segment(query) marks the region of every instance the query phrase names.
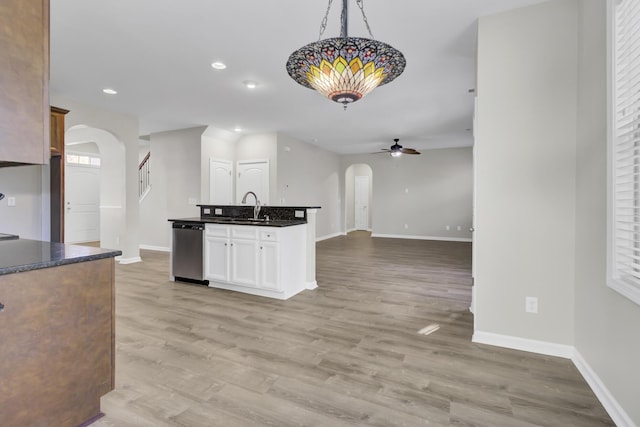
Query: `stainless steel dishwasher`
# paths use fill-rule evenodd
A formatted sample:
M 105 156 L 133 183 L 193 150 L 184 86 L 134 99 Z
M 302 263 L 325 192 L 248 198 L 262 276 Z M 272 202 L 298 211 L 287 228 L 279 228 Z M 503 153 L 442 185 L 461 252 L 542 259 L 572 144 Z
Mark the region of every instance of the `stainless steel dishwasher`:
M 175 221 L 172 226 L 173 232 L 172 255 L 172 273 L 176 281 L 177 280 L 203 284 L 208 284 L 208 281 L 204 279 L 203 266 L 203 234 L 205 228 L 203 224 Z

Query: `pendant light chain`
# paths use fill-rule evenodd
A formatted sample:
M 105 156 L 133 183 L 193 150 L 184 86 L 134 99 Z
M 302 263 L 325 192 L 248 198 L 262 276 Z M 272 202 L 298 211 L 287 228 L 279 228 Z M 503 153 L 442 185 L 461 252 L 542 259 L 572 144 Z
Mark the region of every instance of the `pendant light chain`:
M 318 42 L 321 39 L 324 32 L 326 28 L 328 17 L 329 12 L 331 8 L 333 0 L 329 0 L 326 12 L 322 21 L 319 33 Z
M 318 41 L 320 41 L 326 29 L 328 18 L 329 13 L 332 5 L 333 0 L 329 0 L 327 8 L 325 14 L 321 23 L 319 34 Z M 364 9 L 363 4 L 363 0 L 356 0 L 357 5 L 361 11 L 363 20 L 366 26 L 368 32 L 371 38 L 371 39 L 375 39 L 373 35 L 366 15 Z M 345 17 L 342 15 L 342 22 L 344 21 Z M 344 15 L 344 10 L 342 12 Z
M 356 0 L 356 2 L 361 11 L 363 19 L 366 25 L 366 27 L 371 38 L 371 39 L 375 39 L 370 28 L 367 17 L 364 11 L 363 4 L 363 0 Z

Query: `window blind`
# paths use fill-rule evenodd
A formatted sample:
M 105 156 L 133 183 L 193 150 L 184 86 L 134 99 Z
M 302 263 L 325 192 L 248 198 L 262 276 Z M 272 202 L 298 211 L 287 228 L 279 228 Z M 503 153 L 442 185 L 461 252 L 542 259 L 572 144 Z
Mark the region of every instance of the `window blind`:
M 611 152 L 613 185 L 611 195 L 613 221 L 611 225 L 610 236 L 613 240 L 610 249 L 610 270 L 609 285 L 640 305 L 640 0 L 622 0 L 614 2 L 613 21 L 613 32 L 612 83 L 613 89 L 612 106 L 613 138 Z

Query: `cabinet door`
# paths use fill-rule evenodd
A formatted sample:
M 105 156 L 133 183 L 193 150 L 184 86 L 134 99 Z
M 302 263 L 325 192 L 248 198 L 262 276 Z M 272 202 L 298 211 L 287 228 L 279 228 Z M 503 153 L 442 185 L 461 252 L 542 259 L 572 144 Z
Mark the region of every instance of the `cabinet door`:
M 0 162 L 14 162 L 36 164 L 48 164 L 50 149 L 49 136 L 49 97 L 48 93 L 49 71 L 49 0 L 2 0 L 0 10 L 0 94 Z
M 230 248 L 228 239 L 216 237 L 205 237 L 205 243 L 204 262 L 205 278 L 212 281 L 228 282 L 230 278 L 229 271 Z
M 282 285 L 280 275 L 280 244 L 276 242 L 262 242 L 260 246 L 260 287 L 266 289 L 278 291 L 282 291 Z
M 247 286 L 256 287 L 258 283 L 258 259 L 257 255 L 258 249 L 258 244 L 257 240 L 234 239 L 231 243 L 231 280 L 233 283 Z

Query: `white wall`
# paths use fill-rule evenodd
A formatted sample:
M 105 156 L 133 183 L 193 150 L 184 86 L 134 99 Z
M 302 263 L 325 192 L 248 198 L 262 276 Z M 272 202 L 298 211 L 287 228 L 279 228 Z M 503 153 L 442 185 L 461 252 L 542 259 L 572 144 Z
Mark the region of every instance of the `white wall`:
M 150 151 L 150 141 L 141 139 L 139 139 L 138 142 L 138 164 L 139 164 L 143 161 L 146 156 Z
M 606 64 L 605 20 L 607 3 L 600 0 L 581 0 L 579 68 L 577 155 L 575 270 L 576 285 L 575 292 L 575 347 L 636 424 L 640 426 L 640 408 L 638 404 L 640 347 L 638 328 L 640 324 L 640 307 L 607 287 L 605 283 L 606 265 Z
M 65 149 L 65 153 L 73 152 L 74 153 L 84 153 L 88 154 L 99 155 L 100 151 L 98 145 L 94 142 L 87 142 L 83 143 L 75 144 L 71 145 L 67 145 Z
M 372 168 L 373 174 L 372 182 L 373 200 L 371 208 L 373 234 L 380 236 L 452 240 L 469 240 L 471 236 L 469 230 L 471 224 L 473 183 L 472 168 L 472 147 L 428 150 L 417 156 L 404 155 L 399 158 L 378 154 L 343 156 L 342 163 L 344 169 L 355 163 L 366 163 Z M 446 230 L 446 225 L 450 225 L 450 230 Z
M 48 172 L 48 167 L 38 166 L 17 166 L 0 168 L 0 192 L 6 196 L 0 202 L 0 233 L 16 234 L 23 238 L 39 240 L 49 240 L 49 235 L 43 236 L 43 216 L 48 222 L 48 213 L 43 215 L 42 202 L 43 185 L 41 180 L 43 168 Z M 8 197 L 14 197 L 16 201 L 15 207 L 8 207 Z M 49 192 L 48 187 L 43 190 L 48 196 Z
M 171 241 L 171 225 L 167 220 L 173 218 L 199 217 L 200 213 L 199 208 L 195 205 L 200 203 L 201 192 L 200 188 L 201 172 L 200 168 L 201 148 L 201 139 L 206 127 L 199 127 L 187 129 L 150 134 L 150 146 L 152 159 L 151 170 L 151 181 L 152 189 L 141 204 L 141 215 L 143 219 L 140 224 L 141 246 L 145 248 L 169 250 Z
M 577 0 L 562 0 L 549 2 L 480 19 L 478 41 L 478 102 L 476 140 L 477 171 L 476 194 L 476 276 L 475 325 L 476 333 L 491 333 L 565 345 L 573 344 L 574 292 L 575 197 L 577 62 Z M 524 313 L 526 296 L 539 298 L 539 314 Z
M 336 235 L 343 232 L 344 228 L 343 221 L 344 213 L 341 201 L 344 190 L 344 173 L 341 167 L 339 155 L 300 141 L 283 134 L 277 134 L 277 193 L 271 196 L 274 205 L 280 204 L 281 199 L 284 206 L 321 206 L 317 214 L 316 237 L 321 238 Z

